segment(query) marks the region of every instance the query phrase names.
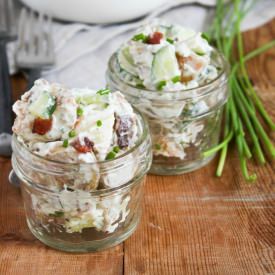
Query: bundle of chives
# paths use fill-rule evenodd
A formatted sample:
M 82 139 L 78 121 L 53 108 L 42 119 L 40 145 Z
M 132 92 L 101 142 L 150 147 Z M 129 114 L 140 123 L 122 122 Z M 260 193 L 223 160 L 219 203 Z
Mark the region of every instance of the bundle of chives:
M 211 43 L 214 43 L 227 59 L 232 67 L 229 76 L 229 99 L 225 107 L 224 118 L 223 141 L 218 145 L 203 153 L 207 157 L 220 150 L 220 155 L 216 175 L 221 177 L 227 156 L 228 146 L 231 141 L 236 144 L 242 173 L 246 180 L 251 181 L 256 180 L 256 173 L 249 174 L 247 167 L 247 160 L 254 158 L 261 164 L 266 164 L 266 156 L 270 156 L 275 159 L 275 148 L 268 136 L 259 118 L 260 115 L 271 131 L 275 130 L 275 125 L 265 109 L 252 84 L 249 78 L 246 67 L 246 62 L 254 57 L 275 46 L 275 40 L 272 41 L 259 48 L 254 50 L 246 55 L 244 55 L 242 36 L 240 26 L 242 20 L 254 3 L 250 0 L 251 6 L 247 5 L 248 1 L 235 0 L 227 4 L 222 0 L 217 0 L 216 13 L 213 23 L 209 31 L 206 35 Z

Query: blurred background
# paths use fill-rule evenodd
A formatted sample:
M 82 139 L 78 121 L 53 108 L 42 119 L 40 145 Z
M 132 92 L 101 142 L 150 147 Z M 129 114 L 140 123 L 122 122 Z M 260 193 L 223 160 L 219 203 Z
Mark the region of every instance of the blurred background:
M 22 0 L 22 2 L 14 1 L 14 7 L 16 11 L 15 18 L 19 18 L 23 6 L 29 7 L 28 11 L 33 10 L 37 11 L 45 15 L 50 15 L 54 20 L 52 25 L 51 34 L 54 49 L 55 61 L 51 67 L 42 70 L 42 76 L 48 80 L 64 83 L 69 86 L 86 86 L 101 87 L 105 85 L 105 72 L 108 58 L 118 47 L 124 40 L 131 36 L 133 31 L 142 23 L 155 17 L 159 17 L 169 22 L 178 23 L 199 31 L 206 31 L 214 17 L 214 12 L 215 0 L 203 0 L 199 1 L 185 0 L 134 0 L 130 1 L 126 0 L 50 0 L 46 1 L 40 0 Z M 268 21 L 275 16 L 275 0 L 258 0 L 256 4 L 247 17 L 242 27 L 245 30 L 256 27 Z M 13 42 L 8 44 L 8 52 L 11 74 L 15 73 L 18 69 L 14 58 L 17 44 Z M 30 30 L 35 33 L 35 25 L 39 22 L 34 20 Z M 35 16 L 39 16 L 36 12 Z

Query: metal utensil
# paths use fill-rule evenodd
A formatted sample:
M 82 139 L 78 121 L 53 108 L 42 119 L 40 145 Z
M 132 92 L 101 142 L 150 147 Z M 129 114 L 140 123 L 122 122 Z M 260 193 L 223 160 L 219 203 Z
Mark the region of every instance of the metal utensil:
M 10 137 L 12 125 L 12 95 L 10 82 L 8 61 L 6 51 L 6 43 L 16 38 L 16 26 L 14 13 L 13 2 L 12 0 L 0 0 L 0 156 L 10 156 L 11 154 Z
M 41 71 L 42 69 L 52 67 L 50 66 L 54 65 L 55 59 L 53 43 L 51 32 L 52 32 L 52 22 L 51 18 L 47 16 L 39 13 L 37 17 L 33 11 L 29 11 L 25 8 L 23 8 L 20 14 L 19 22 L 18 39 L 16 54 L 15 56 L 16 66 L 21 69 L 25 70 L 28 74 L 28 88 L 30 88 L 35 80 L 40 77 Z

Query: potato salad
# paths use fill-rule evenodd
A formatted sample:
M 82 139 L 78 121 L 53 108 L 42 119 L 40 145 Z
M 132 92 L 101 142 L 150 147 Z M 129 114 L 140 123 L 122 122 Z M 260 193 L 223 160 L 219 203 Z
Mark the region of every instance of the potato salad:
M 115 160 L 133 148 L 140 136 L 138 119 L 131 106 L 120 92 L 111 93 L 108 89 L 95 90 L 89 89 L 68 89 L 59 84 L 53 84 L 41 79 L 36 81 L 33 87 L 27 92 L 14 104 L 13 109 L 16 115 L 13 131 L 21 142 L 33 155 L 41 157 L 41 163 L 45 158 L 52 165 L 72 164 L 76 167 L 73 172 L 61 174 L 44 174 L 38 170 L 32 170 L 31 177 L 43 187 L 58 193 L 58 197 L 47 193 L 31 194 L 33 207 L 36 215 L 46 227 L 50 224 L 57 225 L 62 228 L 68 233 L 80 232 L 85 228 L 93 228 L 98 231 L 113 232 L 125 219 L 129 213 L 127 207 L 130 197 L 117 194 L 107 199 L 98 197 L 93 199 L 89 192 L 117 187 L 133 179 L 138 168 L 138 162 L 131 153 L 127 155 L 126 161 L 123 165 L 123 172 L 113 172 L 108 169 L 108 161 Z

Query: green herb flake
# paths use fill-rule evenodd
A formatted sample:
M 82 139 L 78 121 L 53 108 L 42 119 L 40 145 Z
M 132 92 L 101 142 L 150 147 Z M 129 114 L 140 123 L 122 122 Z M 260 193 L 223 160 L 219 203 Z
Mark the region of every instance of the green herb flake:
M 159 144 L 155 144 L 155 149 L 157 150 L 161 150 L 161 145 Z
M 72 138 L 76 136 L 76 131 L 75 130 L 71 130 L 68 135 L 69 135 L 70 138 Z
M 148 40 L 148 36 L 144 35 L 146 34 L 141 33 L 136 35 L 131 39 L 134 41 L 139 41 L 146 42 Z
M 69 144 L 68 138 L 67 140 L 66 138 L 63 142 L 63 145 L 61 145 L 65 148 L 67 148 Z
M 78 107 L 77 110 L 77 116 L 79 117 L 83 115 L 84 110 L 80 107 Z
M 110 91 L 107 87 L 106 89 L 102 89 L 98 91 L 97 90 L 97 94 L 102 95 L 106 95 L 110 93 Z
M 63 217 L 64 216 L 64 212 L 60 211 L 55 211 L 54 213 L 50 213 L 49 216 L 52 217 Z
M 196 54 L 200 56 L 204 56 L 206 54 L 204 52 L 196 51 L 195 52 Z
M 56 109 L 57 104 L 56 101 L 56 97 L 51 97 L 51 102 L 48 108 L 47 109 L 48 116 L 51 117 L 54 112 Z
M 144 89 L 145 87 L 142 83 L 138 83 L 137 85 L 136 83 L 136 88 L 140 89 Z
M 174 40 L 170 38 L 168 38 L 165 40 L 171 44 L 174 44 Z
M 210 42 L 210 38 L 208 34 L 204 32 L 202 34 L 201 32 L 201 37 L 207 41 L 208 42 Z
M 115 158 L 116 154 L 114 151 L 112 151 L 108 153 L 106 157 L 106 160 L 111 160 Z
M 181 81 L 181 76 L 176 76 L 171 79 L 173 83 L 176 83 Z
M 102 125 L 102 121 L 100 120 L 99 119 L 96 123 L 98 127 L 101 127 Z
M 120 150 L 121 149 L 117 146 L 116 145 L 113 149 L 113 152 L 118 153 Z
M 166 81 L 160 81 L 156 86 L 157 90 L 161 91 L 166 84 Z

